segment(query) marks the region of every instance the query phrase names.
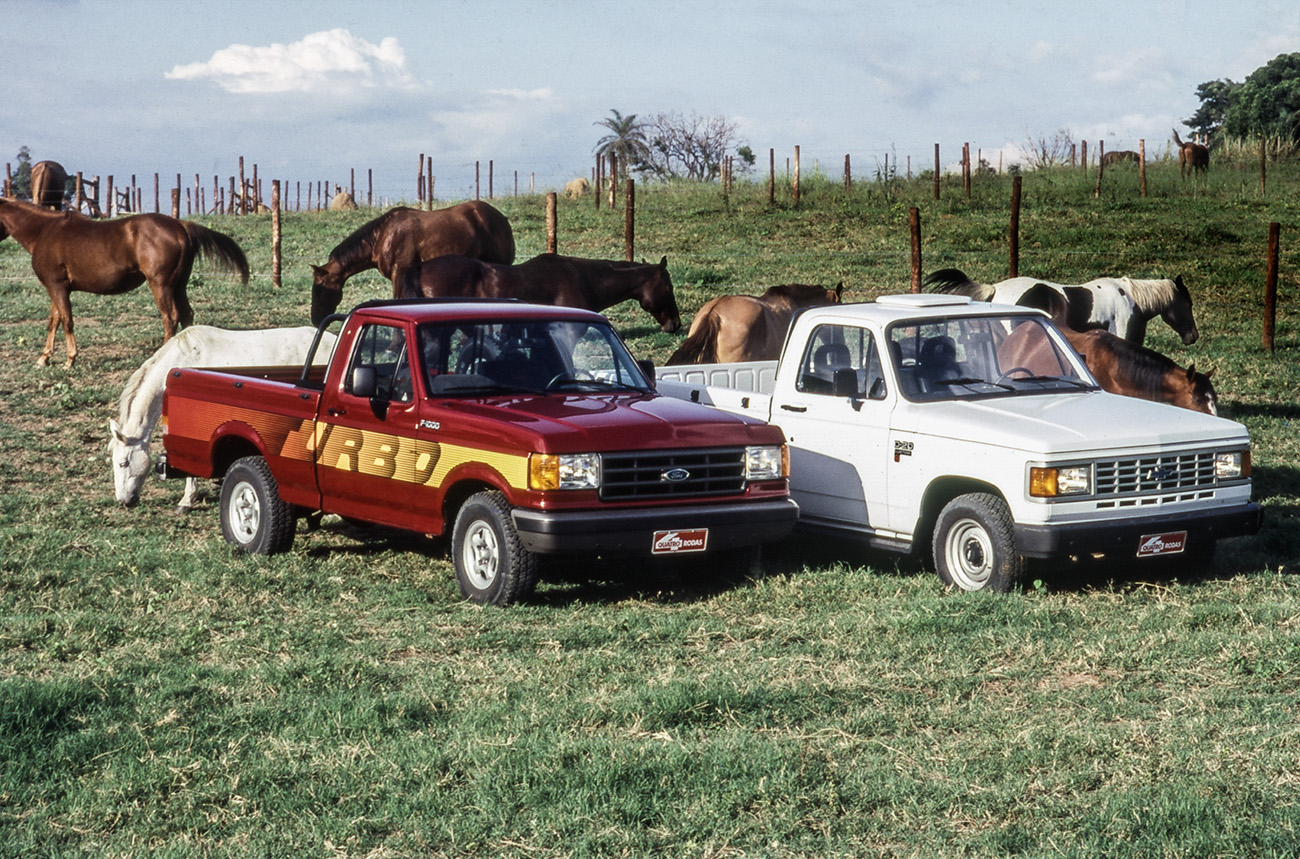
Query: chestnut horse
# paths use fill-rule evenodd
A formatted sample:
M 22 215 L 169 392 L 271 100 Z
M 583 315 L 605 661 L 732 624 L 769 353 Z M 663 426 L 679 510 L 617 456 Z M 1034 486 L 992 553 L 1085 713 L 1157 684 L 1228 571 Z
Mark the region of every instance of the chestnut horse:
M 527 302 L 602 311 L 627 299 L 635 299 L 655 320 L 665 332 L 675 332 L 680 326 L 680 316 L 665 256 L 659 264 L 577 258 L 545 253 L 517 265 L 498 264 L 459 255 L 446 255 L 424 262 L 410 270 L 399 297 L 452 297 L 515 298 Z
M 340 305 L 344 281 L 357 273 L 374 268 L 393 282 L 393 297 L 399 297 L 407 272 L 426 260 L 445 254 L 459 254 L 495 263 L 509 264 L 515 260 L 515 245 L 512 229 L 506 217 L 487 203 L 477 200 L 430 212 L 406 207 L 396 207 L 358 228 L 332 250 L 325 266 L 312 266 L 313 277 L 311 317 L 315 325 Z
M 57 162 L 45 160 L 32 165 L 30 177 L 31 199 L 34 204 L 57 210 L 63 209 L 67 182 L 67 171 Z
M 1183 142 L 1175 129 L 1173 133 L 1175 143 L 1179 151 L 1180 176 L 1185 179 L 1188 172 L 1205 174 L 1208 170 L 1209 160 L 1209 150 L 1207 146 L 1191 141 Z
M 75 212 L 56 212 L 22 201 L 0 198 L 0 239 L 10 235 L 32 255 L 33 270 L 50 295 L 51 305 L 46 342 L 37 364 L 44 367 L 53 353 L 56 329 L 62 324 L 65 334 L 67 358 L 65 368 L 73 366 L 77 353 L 70 299 L 72 290 L 108 295 L 125 293 L 148 281 L 162 318 L 165 341 L 193 320 L 193 312 L 185 293 L 195 258 L 201 255 L 238 275 L 247 284 L 249 269 L 244 252 L 232 238 L 203 226 L 158 214 L 144 214 L 103 221 L 93 220 Z
M 804 307 L 841 303 L 842 283 L 831 289 L 813 285 L 791 284 L 769 287 L 761 296 L 727 295 L 716 297 L 705 303 L 693 318 L 687 337 L 666 363 L 670 365 L 778 359 L 795 311 Z
M 1171 359 L 1159 353 L 1101 330 L 1076 331 L 1065 324 L 1067 310 L 1065 298 L 1046 284 L 1039 284 L 1024 292 L 1018 304 L 1047 311 L 1075 351 L 1079 353 L 1102 389 L 1114 393 L 1173 405 L 1213 415 L 1217 414 L 1217 397 L 1210 380 L 1213 370 L 1203 374 L 1196 371 L 1193 364 L 1184 370 Z M 1058 375 L 1063 372 L 1062 357 L 1044 340 L 1019 339 L 1016 334 L 1031 330 L 1033 326 L 1020 326 L 998 347 L 999 361 L 1002 366 L 1034 375 Z

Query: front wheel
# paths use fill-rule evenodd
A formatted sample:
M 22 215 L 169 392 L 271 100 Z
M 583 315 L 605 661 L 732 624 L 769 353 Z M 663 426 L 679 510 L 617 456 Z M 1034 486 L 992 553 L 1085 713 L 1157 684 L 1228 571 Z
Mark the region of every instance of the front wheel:
M 296 523 L 293 507 L 280 499 L 277 483 L 266 461 L 260 455 L 240 458 L 228 470 L 223 481 L 220 506 L 222 532 L 226 541 L 249 553 L 267 555 L 285 551 L 292 545 Z
M 511 515 L 509 503 L 501 492 L 486 491 L 470 496 L 457 515 L 452 536 L 451 554 L 459 588 L 466 598 L 477 603 L 504 606 L 527 597 L 535 586 L 538 573 L 537 557 L 523 547 Z
M 1026 560 L 1016 552 L 1011 515 L 1002 498 L 986 493 L 970 493 L 955 498 L 945 506 L 937 519 L 933 534 L 933 552 L 936 571 L 946 585 L 968 591 L 989 589 L 998 592 L 1010 592 L 1022 583 L 1026 570 Z

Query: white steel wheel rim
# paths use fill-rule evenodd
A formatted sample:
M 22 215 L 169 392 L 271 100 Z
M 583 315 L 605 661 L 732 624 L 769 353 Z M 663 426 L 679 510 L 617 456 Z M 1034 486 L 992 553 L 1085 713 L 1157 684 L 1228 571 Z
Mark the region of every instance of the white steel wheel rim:
M 979 590 L 988 584 L 994 568 L 994 553 L 990 536 L 983 526 L 975 520 L 966 518 L 959 521 L 950 529 L 945 548 L 947 566 L 954 583 L 964 590 Z
M 501 557 L 500 545 L 495 531 L 488 523 L 480 520 L 471 524 L 466 533 L 462 553 L 462 564 L 469 582 L 475 589 L 482 591 L 490 588 L 497 576 Z
M 228 518 L 233 536 L 242 546 L 254 541 L 260 527 L 261 507 L 257 492 L 250 483 L 240 482 L 231 494 L 228 506 Z

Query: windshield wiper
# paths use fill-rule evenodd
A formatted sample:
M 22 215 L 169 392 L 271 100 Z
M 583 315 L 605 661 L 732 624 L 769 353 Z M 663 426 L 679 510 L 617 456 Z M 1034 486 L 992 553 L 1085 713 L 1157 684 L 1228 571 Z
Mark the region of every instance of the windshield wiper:
M 951 379 L 940 379 L 936 380 L 931 384 L 950 386 L 969 386 L 979 384 L 1001 388 L 1005 390 L 1016 390 L 1012 387 L 1002 383 L 991 381 L 986 379 L 969 377 L 962 377 Z

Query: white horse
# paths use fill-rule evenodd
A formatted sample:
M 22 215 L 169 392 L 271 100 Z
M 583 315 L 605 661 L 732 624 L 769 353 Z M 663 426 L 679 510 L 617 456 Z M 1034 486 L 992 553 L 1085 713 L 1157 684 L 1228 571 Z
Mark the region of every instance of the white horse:
M 1139 345 L 1144 341 L 1148 321 L 1158 315 L 1180 336 L 1184 345 L 1192 345 L 1200 336 L 1194 318 L 1190 293 L 1179 277 L 1173 280 L 1163 279 L 1098 278 L 1076 286 L 1051 283 L 1028 277 L 1015 277 L 992 285 L 975 283 L 957 269 L 944 269 L 927 276 L 926 283 L 932 291 L 968 295 L 975 300 L 1016 305 L 1024 293 L 1041 282 L 1066 297 L 1068 308 L 1067 326 L 1078 331 L 1100 328 Z
M 109 448 L 117 501 L 128 507 L 135 506 L 151 467 L 150 444 L 152 432 L 161 415 L 163 391 L 169 371 L 177 367 L 212 367 L 302 365 L 317 331 L 313 326 L 257 330 L 234 330 L 198 325 L 185 328 L 161 347 L 130 376 L 120 397 L 118 418 L 108 420 L 111 435 Z M 326 331 L 312 363 L 319 364 L 329 362 L 336 336 Z M 188 477 L 178 511 L 186 512 L 192 508 L 198 489 L 198 479 Z

